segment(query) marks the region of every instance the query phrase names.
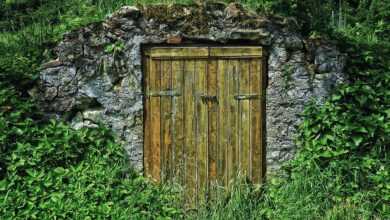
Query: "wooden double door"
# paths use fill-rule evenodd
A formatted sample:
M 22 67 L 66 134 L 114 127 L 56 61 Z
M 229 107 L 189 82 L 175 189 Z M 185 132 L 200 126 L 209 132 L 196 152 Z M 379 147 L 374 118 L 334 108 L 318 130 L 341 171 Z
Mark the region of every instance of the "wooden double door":
M 195 202 L 204 198 L 208 189 L 214 185 L 228 185 L 231 180 L 238 175 L 245 176 L 256 184 L 261 182 L 265 171 L 264 122 L 265 118 L 264 109 L 264 67 L 262 47 L 153 47 L 145 50 L 144 57 L 145 114 L 144 141 L 144 174 L 158 181 L 175 181 L 184 186 L 188 200 Z

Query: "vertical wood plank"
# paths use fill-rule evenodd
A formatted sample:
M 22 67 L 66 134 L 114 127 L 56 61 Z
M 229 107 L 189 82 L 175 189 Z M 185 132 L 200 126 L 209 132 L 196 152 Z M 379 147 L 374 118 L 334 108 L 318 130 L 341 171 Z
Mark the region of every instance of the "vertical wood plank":
M 226 116 L 228 112 L 226 108 L 227 106 L 227 91 L 226 87 L 227 81 L 226 77 L 227 65 L 226 60 L 219 59 L 218 62 L 218 70 L 217 74 L 218 82 L 218 106 L 219 110 L 218 115 L 218 148 L 217 171 L 217 176 L 219 184 L 224 185 L 226 184 L 226 151 L 227 147 L 226 124 L 227 117 Z
M 241 134 L 239 138 L 241 139 L 241 163 L 242 167 L 241 168 L 242 174 L 247 176 L 251 174 L 249 173 L 250 169 L 250 119 L 249 121 L 250 115 L 250 111 L 249 100 L 241 100 L 241 112 L 240 119 L 241 121 L 240 126 Z M 240 79 L 240 94 L 250 94 L 250 68 L 248 60 L 241 60 L 240 63 L 241 69 L 240 74 L 241 72 Z
M 259 99 L 250 100 L 251 110 L 251 140 L 252 156 L 251 160 L 252 166 L 252 174 L 251 178 L 254 183 L 260 183 L 262 174 L 262 138 L 261 131 L 262 133 L 261 118 L 261 105 L 262 89 L 261 87 L 262 83 L 261 76 L 262 78 L 261 64 L 261 60 L 257 59 L 253 59 L 250 64 L 251 76 L 250 85 L 251 83 L 251 93 L 260 95 Z
M 150 134 L 151 138 L 150 142 L 152 155 L 151 156 L 151 175 L 154 180 L 160 181 L 161 161 L 161 141 L 160 110 L 160 97 L 156 96 L 150 96 L 150 112 L 152 124 L 150 128 Z M 159 91 L 160 89 L 161 74 L 160 61 L 156 60 L 152 60 L 150 72 L 150 86 L 152 91 Z
M 242 140 L 243 140 L 242 135 L 242 102 L 239 100 L 237 100 L 237 105 L 238 111 L 236 123 L 237 129 L 237 139 L 238 143 L 237 150 L 238 170 L 238 174 L 239 173 L 242 175 L 242 150 L 243 147 L 241 146 L 243 145 Z M 242 69 L 242 65 L 240 61 L 238 61 L 238 79 L 236 83 L 237 84 L 236 89 L 237 87 L 237 94 L 234 95 L 236 95 L 241 93 L 240 86 L 241 88 Z
M 229 181 L 237 176 L 238 168 L 238 128 L 237 123 L 238 105 L 238 101 L 234 99 L 234 95 L 238 93 L 238 81 L 239 75 L 238 77 L 239 72 L 238 70 L 239 66 L 239 62 L 236 60 L 230 60 L 228 66 L 228 74 L 227 76 L 229 80 L 227 85 L 228 89 L 228 97 L 227 95 L 228 106 L 227 108 L 229 112 L 228 118 L 227 123 L 228 121 L 228 135 L 227 133 L 228 143 L 227 163 L 228 175 Z
M 184 88 L 185 92 L 184 97 L 184 106 L 185 140 L 185 161 L 186 171 L 185 175 L 186 183 L 186 193 L 188 205 L 192 205 L 195 204 L 196 192 L 196 159 L 195 136 L 194 137 L 195 129 L 195 123 L 194 98 L 194 75 L 195 64 L 193 60 L 185 60 L 184 75 L 185 79 L 184 84 L 185 84 Z
M 172 145 L 171 122 L 171 112 L 172 114 L 171 108 L 172 96 L 161 96 L 161 110 L 160 114 L 161 118 L 160 117 L 161 123 L 161 141 L 161 176 L 163 181 L 171 180 L 172 166 L 172 157 L 171 159 L 172 151 Z M 161 63 L 161 91 L 167 91 L 171 90 L 171 60 L 162 60 Z
M 242 104 L 239 100 L 235 100 L 237 109 L 236 119 L 235 123 L 236 131 L 236 137 L 237 145 L 235 150 L 236 154 L 235 159 L 236 157 L 236 165 L 237 167 L 236 174 L 241 174 L 242 162 L 242 122 L 241 118 L 242 108 Z M 236 60 L 236 81 L 234 82 L 235 86 L 235 93 L 234 95 L 240 94 L 240 85 L 242 72 L 241 63 L 239 60 Z
M 185 172 L 184 161 L 184 138 L 185 140 L 183 129 L 184 131 L 184 115 L 183 108 L 184 102 L 183 104 L 184 92 L 184 73 L 183 75 L 184 67 L 184 60 L 172 60 L 172 88 L 180 93 L 182 95 L 173 97 L 172 111 L 173 129 L 172 133 L 173 137 L 173 146 L 174 150 L 173 154 L 173 158 L 175 166 L 175 172 L 174 179 L 180 184 L 184 185 L 184 176 Z
M 215 188 L 213 187 L 216 183 L 217 173 L 217 146 L 218 144 L 217 139 L 217 135 L 218 105 L 218 101 L 207 101 L 208 109 L 208 153 L 209 165 L 208 169 L 209 177 L 209 188 Z M 217 78 L 218 64 L 216 60 L 209 60 L 208 66 L 207 81 L 207 96 L 217 96 Z
M 265 138 L 266 130 L 266 92 L 267 74 L 267 70 L 266 59 L 261 59 L 261 80 L 262 78 L 261 87 L 261 113 L 260 117 L 261 121 L 261 132 L 260 130 L 261 136 L 261 155 L 262 163 L 261 161 L 262 167 L 262 171 L 261 176 L 262 180 L 260 181 L 264 181 L 265 176 L 266 172 L 266 136 Z
M 207 94 L 207 60 L 197 60 L 196 63 L 196 83 L 195 88 L 197 100 L 196 98 L 197 125 L 196 139 L 197 155 L 197 159 L 198 193 L 198 199 L 200 203 L 204 202 L 206 195 L 207 189 L 208 167 L 208 145 L 207 140 L 208 132 L 207 134 L 208 126 L 207 103 L 204 103 L 201 99 L 201 95 Z
M 150 76 L 149 78 L 150 72 L 150 57 L 145 57 L 143 61 L 144 73 L 144 149 L 143 156 L 144 172 L 146 176 L 150 176 L 151 172 L 150 160 L 151 156 L 150 134 L 151 124 L 150 99 L 148 95 L 150 91 Z

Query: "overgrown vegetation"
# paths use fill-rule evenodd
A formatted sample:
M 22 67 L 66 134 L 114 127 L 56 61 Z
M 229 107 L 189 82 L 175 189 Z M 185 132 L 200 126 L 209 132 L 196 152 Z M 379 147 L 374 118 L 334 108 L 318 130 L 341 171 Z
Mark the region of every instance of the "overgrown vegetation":
M 1 164 L 0 185 L 0 215 L 2 219 L 108 219 L 129 219 L 179 218 L 181 214 L 176 193 L 170 189 L 163 186 L 156 186 L 127 168 L 123 148 L 116 143 L 108 130 L 104 128 L 74 130 L 62 122 L 50 121 L 39 123 L 40 116 L 36 114 L 36 109 L 30 101 L 22 102 L 12 89 L 0 88 L 0 160 Z
M 263 188 L 259 188 L 243 181 L 237 181 L 230 190 L 208 204 L 192 217 L 205 219 L 390 219 L 390 162 L 388 153 L 390 145 L 390 47 L 389 43 L 390 27 L 390 2 L 381 0 L 335 0 L 331 1 L 309 0 L 243 0 L 244 4 L 263 13 L 278 14 L 296 17 L 303 33 L 309 37 L 324 37 L 337 40 L 340 47 L 349 55 L 347 72 L 352 83 L 340 87 L 321 107 L 314 103 L 305 109 L 303 122 L 298 130 L 297 143 L 299 150 L 297 157 L 283 168 L 282 175 L 270 178 Z M 48 219 L 61 218 L 84 219 L 100 219 L 104 218 L 123 219 L 181 218 L 184 214 L 179 205 L 180 201 L 173 189 L 152 184 L 127 168 L 122 149 L 105 128 L 73 130 L 64 122 L 47 121 L 37 110 L 28 94 L 36 79 L 41 61 L 51 58 L 50 49 L 61 37 L 64 32 L 101 19 L 122 5 L 138 3 L 156 3 L 162 1 L 100 0 L 0 0 L 0 211 L 2 219 Z M 114 52 L 117 45 L 105 49 Z M 178 1 L 185 4 L 191 1 Z

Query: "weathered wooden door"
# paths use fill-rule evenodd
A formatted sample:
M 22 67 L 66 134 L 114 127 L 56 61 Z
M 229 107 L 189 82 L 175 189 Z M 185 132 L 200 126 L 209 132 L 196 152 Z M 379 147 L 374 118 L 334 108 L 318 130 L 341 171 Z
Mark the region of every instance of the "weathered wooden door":
M 240 174 L 246 176 L 255 183 L 260 183 L 265 171 L 264 130 L 264 68 L 261 47 L 153 47 L 145 51 L 144 65 L 145 79 L 145 113 L 144 164 L 145 174 L 158 181 L 177 181 L 185 187 L 188 200 L 192 203 L 203 199 L 208 188 L 213 185 L 227 185 L 232 178 Z

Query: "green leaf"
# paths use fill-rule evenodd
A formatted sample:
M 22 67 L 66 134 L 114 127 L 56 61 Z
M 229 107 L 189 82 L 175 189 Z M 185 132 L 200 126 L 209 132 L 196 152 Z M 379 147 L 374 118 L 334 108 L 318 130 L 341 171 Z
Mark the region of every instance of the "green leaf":
M 0 191 L 5 191 L 7 188 L 7 184 L 8 186 L 7 181 L 8 180 L 4 179 L 0 181 Z
M 333 100 L 331 101 L 337 101 L 341 99 L 343 97 L 340 95 L 333 95 L 331 99 Z
M 329 158 L 333 157 L 333 155 L 330 151 L 327 151 L 323 152 L 319 155 L 322 157 Z
M 66 170 L 62 167 L 57 167 L 54 169 L 54 173 L 58 174 L 62 174 L 66 172 Z
M 359 146 L 362 142 L 364 139 L 363 137 L 359 136 L 353 136 L 352 138 L 355 145 L 355 146 Z
M 368 130 L 364 127 L 358 127 L 354 130 L 361 133 L 368 133 Z

